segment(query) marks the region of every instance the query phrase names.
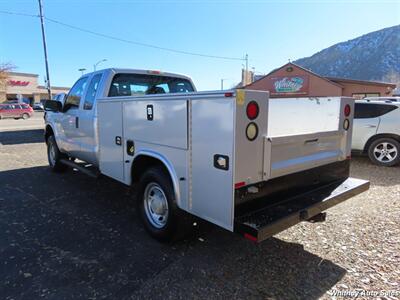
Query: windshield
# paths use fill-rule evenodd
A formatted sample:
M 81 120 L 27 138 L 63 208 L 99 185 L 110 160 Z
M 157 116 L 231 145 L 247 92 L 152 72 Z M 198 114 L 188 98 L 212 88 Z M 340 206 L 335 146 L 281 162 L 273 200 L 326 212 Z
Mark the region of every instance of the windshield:
M 193 92 L 194 90 L 190 81 L 186 79 L 171 77 L 154 75 L 140 74 L 118 74 L 114 76 L 108 95 L 109 97 L 124 96 L 136 96 L 152 94 L 179 93 Z

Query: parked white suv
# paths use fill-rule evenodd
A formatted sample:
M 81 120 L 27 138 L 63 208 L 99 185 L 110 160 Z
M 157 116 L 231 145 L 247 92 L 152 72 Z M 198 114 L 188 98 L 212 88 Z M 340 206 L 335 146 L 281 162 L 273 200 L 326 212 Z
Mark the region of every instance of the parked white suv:
M 355 104 L 355 109 L 353 133 L 352 150 L 367 154 L 372 162 L 378 165 L 387 166 L 394 166 L 400 162 L 400 102 L 388 101 L 357 100 Z

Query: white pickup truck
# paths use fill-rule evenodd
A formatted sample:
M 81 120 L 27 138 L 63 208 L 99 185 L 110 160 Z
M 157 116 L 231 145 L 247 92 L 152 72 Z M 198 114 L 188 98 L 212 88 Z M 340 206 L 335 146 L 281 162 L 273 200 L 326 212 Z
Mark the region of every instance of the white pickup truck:
M 181 237 L 192 225 L 195 216 L 242 235 L 253 241 L 261 241 L 302 221 L 316 222 L 325 220 L 324 210 L 368 189 L 370 182 L 349 177 L 349 170 L 354 104 L 353 99 L 337 97 L 269 99 L 268 92 L 240 90 L 197 92 L 190 78 L 180 75 L 160 72 L 124 69 L 106 69 L 84 75 L 74 84 L 64 101 L 47 101 L 45 105 L 46 114 L 45 135 L 50 167 L 55 171 L 63 171 L 70 166 L 90 175 L 103 174 L 134 188 L 138 212 L 147 231 L 159 241 L 168 241 Z

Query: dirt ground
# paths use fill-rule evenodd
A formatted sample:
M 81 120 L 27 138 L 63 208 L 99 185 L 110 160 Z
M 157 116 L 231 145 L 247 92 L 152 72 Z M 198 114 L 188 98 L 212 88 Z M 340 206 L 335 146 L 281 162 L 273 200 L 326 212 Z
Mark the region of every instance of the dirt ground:
M 380 299 L 400 299 L 400 167 L 384 168 L 372 165 L 365 157 L 352 158 L 351 176 L 371 180 L 370 190 L 329 210 L 326 222 L 314 224 L 302 223 L 259 244 L 255 244 L 239 236 L 208 224 L 202 224 L 190 239 L 171 245 L 159 244 L 146 234 L 136 216 L 128 188 L 107 178 L 93 179 L 72 170 L 64 174 L 53 174 L 48 170 L 41 130 L 31 129 L 23 131 L 12 130 L 0 132 L 0 294 L 2 299 L 177 299 L 346 299 L 343 293 L 359 291 L 358 299 L 379 297 L 365 292 L 381 293 Z M 393 290 L 391 296 L 381 297 Z

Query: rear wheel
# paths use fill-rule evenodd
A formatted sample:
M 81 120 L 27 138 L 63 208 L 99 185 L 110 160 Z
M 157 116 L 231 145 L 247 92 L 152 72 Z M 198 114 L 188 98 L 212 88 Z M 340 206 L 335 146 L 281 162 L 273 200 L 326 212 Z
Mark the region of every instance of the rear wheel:
M 68 167 L 60 162 L 60 159 L 65 158 L 66 156 L 60 152 L 53 135 L 52 135 L 48 138 L 47 143 L 47 152 L 49 165 L 53 172 L 61 172 L 65 171 Z
M 151 167 L 143 173 L 139 181 L 137 197 L 137 209 L 146 230 L 152 237 L 162 242 L 167 242 L 183 238 L 190 232 L 192 225 L 190 218 L 185 212 L 179 209 L 176 203 L 174 192 L 169 176 L 161 167 Z
M 29 118 L 29 114 L 25 113 L 23 115 L 22 113 L 22 118 L 25 120 Z
M 400 161 L 400 143 L 394 139 L 390 138 L 379 138 L 371 143 L 368 150 L 368 155 L 371 161 L 376 164 L 382 166 L 392 166 L 397 165 Z

